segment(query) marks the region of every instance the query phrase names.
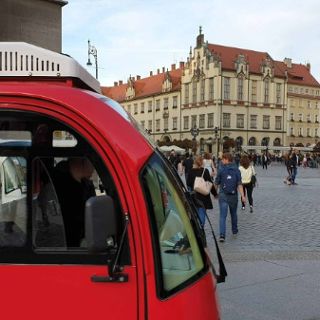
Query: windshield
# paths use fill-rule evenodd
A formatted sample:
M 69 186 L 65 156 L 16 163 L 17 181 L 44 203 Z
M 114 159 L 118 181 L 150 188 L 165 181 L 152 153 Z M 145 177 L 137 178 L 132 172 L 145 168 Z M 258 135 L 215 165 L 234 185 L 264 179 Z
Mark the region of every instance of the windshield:
M 185 201 L 183 194 L 165 165 L 157 154 L 148 163 L 143 171 L 142 176 L 143 186 L 148 203 L 150 218 L 154 225 L 155 235 L 155 247 L 158 251 L 160 257 L 161 267 L 162 289 L 167 292 L 177 288 L 192 278 L 204 268 L 204 264 L 193 228 L 192 228 L 189 215 L 185 206 Z

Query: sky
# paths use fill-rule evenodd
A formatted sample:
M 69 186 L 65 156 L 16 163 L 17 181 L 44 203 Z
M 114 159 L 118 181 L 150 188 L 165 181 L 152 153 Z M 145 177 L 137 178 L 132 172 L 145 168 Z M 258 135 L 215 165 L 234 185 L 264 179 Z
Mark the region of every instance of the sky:
M 285 58 L 291 58 L 293 63 L 311 64 L 311 73 L 320 83 L 320 0 L 179 0 L 68 0 L 68 4 L 62 8 L 62 44 L 63 52 L 73 57 L 95 77 L 94 57 L 90 56 L 92 67 L 86 65 L 88 58 L 88 40 L 97 49 L 98 77 L 102 86 L 112 86 L 115 81 L 122 80 L 125 84 L 130 76 L 148 77 L 150 72 L 164 67 L 170 69 L 173 63 L 179 64 L 179 61 L 186 61 L 189 54 L 190 46 L 194 48 L 200 25 L 205 39 L 209 43 L 266 52 L 275 60 L 281 61 Z

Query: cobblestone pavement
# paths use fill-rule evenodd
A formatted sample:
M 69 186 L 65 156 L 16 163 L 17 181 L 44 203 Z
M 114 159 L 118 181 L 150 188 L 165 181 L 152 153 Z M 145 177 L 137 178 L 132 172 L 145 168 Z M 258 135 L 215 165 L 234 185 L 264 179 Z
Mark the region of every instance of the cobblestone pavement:
M 221 319 L 226 320 L 320 320 L 319 290 L 320 286 L 320 169 L 299 168 L 296 181 L 299 185 L 289 186 L 282 182 L 287 173 L 284 165 L 274 164 L 265 171 L 260 167 L 256 168 L 259 186 L 254 189 L 254 212 L 250 213 L 248 207 L 244 212 L 239 205 L 238 216 L 239 235 L 235 236 L 231 235 L 231 222 L 228 216 L 226 243 L 218 243 L 227 269 L 228 275 L 225 283 L 218 284 L 218 292 L 221 309 Z M 218 201 L 214 199 L 214 208 L 208 213 L 216 235 L 219 236 L 219 216 Z M 214 248 L 208 222 L 206 227 L 208 242 L 208 248 Z M 213 255 L 213 262 L 217 260 Z
M 304 257 L 306 253 L 320 258 L 320 169 L 299 168 L 296 180 L 298 185 L 288 185 L 283 182 L 286 175 L 286 169 L 284 165 L 274 163 L 266 170 L 256 166 L 258 185 L 253 191 L 254 212 L 250 214 L 248 204 L 245 210 L 241 210 L 240 200 L 238 210 L 238 219 L 239 235 L 233 236 L 231 232 L 231 223 L 229 214 L 227 220 L 227 227 L 226 242 L 219 245 L 226 261 L 246 260 L 250 256 L 251 258 L 272 255 L 279 258 Z M 219 215 L 218 200 L 213 200 L 214 208 L 208 213 L 217 237 L 219 234 Z M 209 239 L 211 239 L 207 223 L 206 229 Z

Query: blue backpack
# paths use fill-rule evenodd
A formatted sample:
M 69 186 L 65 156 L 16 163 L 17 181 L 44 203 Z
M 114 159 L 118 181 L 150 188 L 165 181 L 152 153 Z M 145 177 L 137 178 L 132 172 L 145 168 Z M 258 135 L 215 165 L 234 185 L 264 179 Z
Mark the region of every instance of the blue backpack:
M 235 169 L 236 168 L 228 167 L 227 168 L 223 168 L 221 172 L 221 182 L 220 186 L 225 194 L 230 195 L 235 195 L 237 192 L 238 181 L 237 180 L 237 175 Z

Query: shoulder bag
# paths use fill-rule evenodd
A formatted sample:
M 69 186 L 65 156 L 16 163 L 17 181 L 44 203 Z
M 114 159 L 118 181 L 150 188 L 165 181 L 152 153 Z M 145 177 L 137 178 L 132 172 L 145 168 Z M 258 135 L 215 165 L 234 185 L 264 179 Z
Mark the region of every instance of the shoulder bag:
M 206 181 L 203 177 L 204 171 L 207 169 L 203 169 L 202 175 L 200 177 L 196 177 L 194 183 L 194 191 L 203 195 L 209 195 L 210 192 L 212 187 L 213 183 L 209 181 Z

